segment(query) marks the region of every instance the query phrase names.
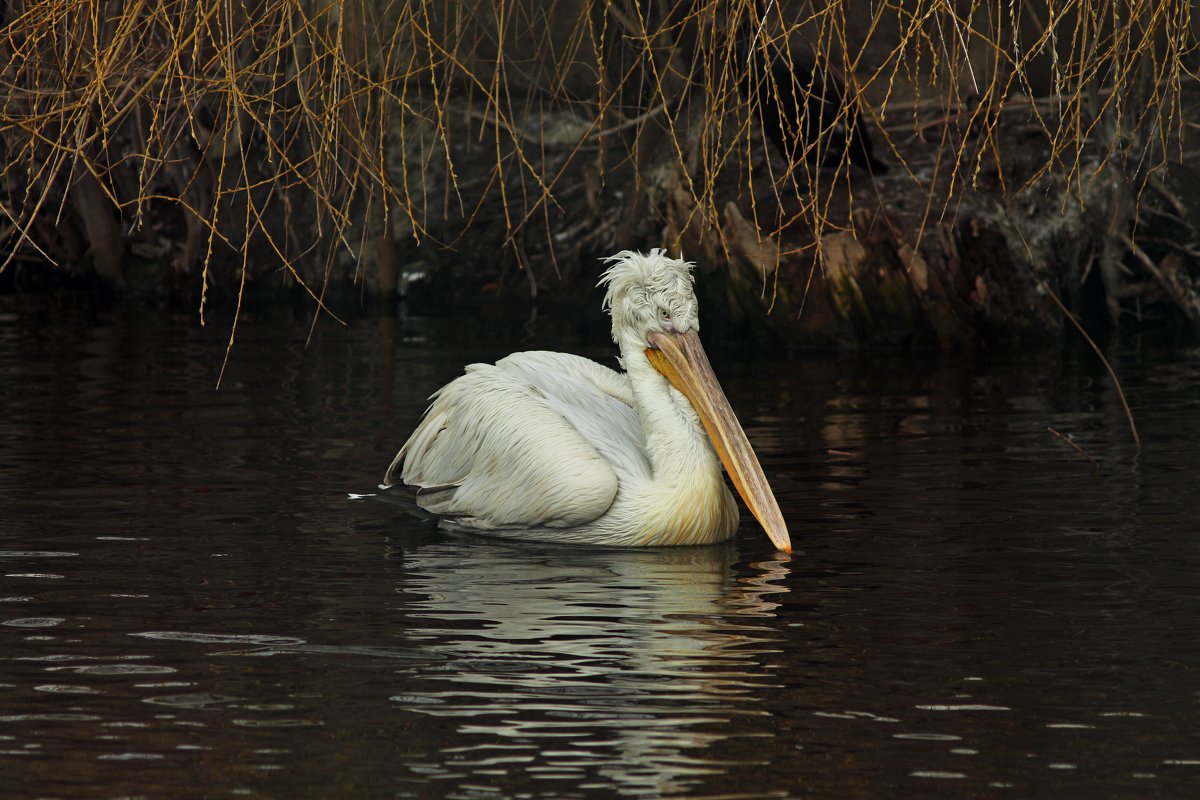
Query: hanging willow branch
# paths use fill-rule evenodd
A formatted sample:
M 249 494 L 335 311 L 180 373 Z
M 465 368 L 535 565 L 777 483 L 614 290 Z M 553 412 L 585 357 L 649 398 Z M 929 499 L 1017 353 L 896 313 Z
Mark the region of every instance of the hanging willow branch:
M 1185 134 L 1184 86 L 1194 78 L 1196 10 L 1183 0 L 982 3 L 748 0 L 472 0 L 450 4 L 428 0 L 11 0 L 0 30 L 0 234 L 0 270 L 17 261 L 91 266 L 114 284 L 125 281 L 132 256 L 169 274 L 198 275 L 201 317 L 214 281 L 244 287 L 247 278 L 279 271 L 320 305 L 338 251 L 357 261 L 377 244 L 381 286 L 396 285 L 395 237 L 456 236 L 476 225 L 498 225 L 510 247 L 538 231 L 554 244 L 561 225 L 590 230 L 579 241 L 628 235 L 672 168 L 689 210 L 684 221 L 727 237 L 729 191 L 746 195 L 754 229 L 768 240 L 800 225 L 812 231 L 812 247 L 849 223 L 842 207 L 862 205 L 855 137 L 870 130 L 876 164 L 919 187 L 910 154 L 915 144 L 937 143 L 933 172 L 949 182 L 944 196 L 929 197 L 926 220 L 953 214 L 958 191 L 975 185 L 982 170 L 994 170 L 1006 196 L 1054 175 L 1068 194 L 1084 195 L 1108 162 L 1143 177 L 1177 153 Z M 1025 174 L 1013 174 L 997 130 L 1017 117 L 1044 143 L 1039 163 Z M 594 212 L 600 191 L 623 185 L 624 221 L 598 224 L 561 216 L 585 193 Z

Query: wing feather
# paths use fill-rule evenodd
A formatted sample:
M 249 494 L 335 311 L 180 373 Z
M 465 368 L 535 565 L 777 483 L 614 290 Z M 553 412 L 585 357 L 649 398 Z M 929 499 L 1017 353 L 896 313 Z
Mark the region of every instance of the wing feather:
M 496 366 L 511 372 L 539 390 L 549 406 L 561 414 L 605 459 L 616 472 L 619 480 L 626 476 L 649 480 L 652 473 L 641 422 L 634 408 L 634 400 L 628 377 L 588 359 L 560 352 L 532 351 L 513 354 L 499 361 Z
M 384 483 L 402 482 L 418 488 L 417 503 L 432 513 L 452 517 L 456 525 L 485 529 L 542 527 L 565 528 L 585 524 L 604 514 L 616 496 L 620 479 L 608 457 L 612 451 L 625 452 L 628 463 L 617 463 L 619 470 L 650 468 L 638 441 L 642 436 L 626 377 L 583 358 L 555 353 L 519 353 L 492 365 L 476 364 L 438 392 L 425 416 L 390 466 Z

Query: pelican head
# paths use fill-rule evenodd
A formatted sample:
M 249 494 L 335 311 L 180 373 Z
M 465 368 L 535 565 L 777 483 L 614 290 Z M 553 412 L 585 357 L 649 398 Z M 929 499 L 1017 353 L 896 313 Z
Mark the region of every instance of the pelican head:
M 663 250 L 656 248 L 645 254 L 625 250 L 604 260 L 610 265 L 601 278 L 601 283 L 608 285 L 603 305 L 611 314 L 613 339 L 620 346 L 632 345 L 640 350 L 653 347 L 648 337 L 650 333 L 658 331 L 683 333 L 698 329 L 697 303 L 693 289 L 692 263 L 668 257 Z
M 699 326 L 691 263 L 668 257 L 663 249 L 652 249 L 647 255 L 626 250 L 606 259 L 609 264 L 600 281 L 608 287 L 603 304 L 611 313 L 613 340 L 619 345 L 626 368 L 632 372 L 630 360 L 643 358 L 688 400 L 741 497 L 779 551 L 791 552 L 790 538 L 781 511 L 750 444 L 712 370 L 697 333 Z

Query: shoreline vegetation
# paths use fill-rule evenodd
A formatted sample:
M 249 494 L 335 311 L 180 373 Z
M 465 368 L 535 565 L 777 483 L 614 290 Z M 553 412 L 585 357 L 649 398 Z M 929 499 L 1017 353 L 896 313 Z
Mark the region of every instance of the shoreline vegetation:
M 0 149 L 0 293 L 69 280 L 121 296 L 176 296 L 204 322 L 216 303 L 235 317 L 245 297 L 300 292 L 318 316 L 348 306 L 496 302 L 515 305 L 590 300 L 603 254 L 662 246 L 698 262 L 698 285 L 712 321 L 799 345 L 1029 345 L 1060 341 L 1080 318 L 1092 329 L 1200 332 L 1200 10 L 1184 0 L 979 3 L 761 0 L 609 2 L 598 0 L 472 0 L 451 4 L 420 0 L 130 0 L 111 2 L 9 0 L 0 23 Z

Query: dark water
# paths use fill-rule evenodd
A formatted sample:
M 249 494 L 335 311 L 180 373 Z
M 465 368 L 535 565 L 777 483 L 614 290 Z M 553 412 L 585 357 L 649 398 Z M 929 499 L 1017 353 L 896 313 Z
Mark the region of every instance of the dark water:
M 799 552 L 782 560 L 749 522 L 731 546 L 642 552 L 562 548 L 447 535 L 348 494 L 371 490 L 432 390 L 472 360 L 490 359 L 519 347 L 503 330 L 485 335 L 416 320 L 321 323 L 306 348 L 307 322 L 244 320 L 220 391 L 214 390 L 228 328 L 198 328 L 192 319 L 125 313 L 78 321 L 60 312 L 19 310 L 0 316 L 0 792 L 2 797 L 910 797 L 1200 797 L 1200 528 L 1196 508 L 1200 444 L 1200 351 L 1114 351 L 1145 445 L 1136 455 L 1116 394 L 1085 354 L 992 362 L 806 359 L 748 362 L 717 353 L 713 359 L 777 490 Z M 1046 430 L 1068 432 L 1100 465 L 1097 469 Z M 552 327 L 539 331 L 531 345 L 563 347 Z

